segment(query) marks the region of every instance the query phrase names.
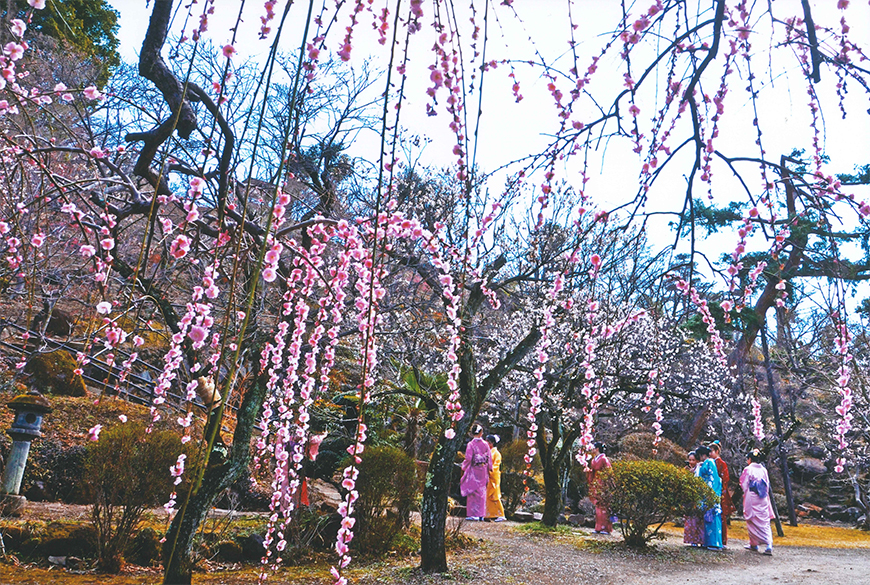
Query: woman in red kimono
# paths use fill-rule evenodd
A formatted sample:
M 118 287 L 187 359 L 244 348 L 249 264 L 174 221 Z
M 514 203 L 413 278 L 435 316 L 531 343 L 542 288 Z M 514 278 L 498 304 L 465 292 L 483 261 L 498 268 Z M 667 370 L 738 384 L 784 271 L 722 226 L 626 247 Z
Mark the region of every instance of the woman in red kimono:
M 598 505 L 597 491 L 599 487 L 598 475 L 606 469 L 611 468 L 611 463 L 605 454 L 606 450 L 606 445 L 601 442 L 594 442 L 591 454 L 593 458 L 589 466 L 590 468 L 587 474 L 587 480 L 589 488 L 589 498 L 595 506 L 595 528 L 594 533 L 609 535 L 613 528 L 608 509 Z
M 465 459 L 462 464 L 463 475 L 460 481 L 460 493 L 467 498 L 467 520 L 482 521 L 486 513 L 486 498 L 489 475 L 493 467 L 490 446 L 483 438 L 483 427 L 479 424 L 473 424 L 471 431 L 473 437 L 466 449 Z
M 711 452 L 710 456 L 714 461 L 722 483 L 722 491 L 720 504 L 722 509 L 721 517 L 722 521 L 722 541 L 723 549 L 727 544 L 727 535 L 728 517 L 736 511 L 732 501 L 728 486 L 730 478 L 729 470 L 725 461 L 720 457 L 721 451 L 721 447 L 718 440 L 711 443 L 708 447 Z

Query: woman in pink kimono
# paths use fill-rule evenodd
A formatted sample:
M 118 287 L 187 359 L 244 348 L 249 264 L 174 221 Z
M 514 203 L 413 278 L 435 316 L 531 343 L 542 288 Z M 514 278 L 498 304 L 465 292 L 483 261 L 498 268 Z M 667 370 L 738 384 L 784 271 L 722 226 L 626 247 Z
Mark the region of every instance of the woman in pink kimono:
M 486 513 L 486 498 L 489 475 L 493 468 L 489 444 L 483 438 L 483 427 L 479 424 L 473 424 L 471 431 L 473 437 L 466 449 L 465 459 L 462 464 L 463 475 L 460 481 L 460 493 L 467 498 L 467 520 L 482 521 Z
M 589 488 L 589 497 L 595 508 L 595 533 L 608 535 L 612 532 L 613 528 L 610 518 L 609 510 L 605 507 L 599 505 L 597 494 L 599 487 L 599 482 L 597 478 L 602 471 L 611 468 L 611 463 L 605 454 L 606 450 L 605 444 L 601 442 L 595 442 L 593 446 L 591 454 L 593 458 L 589 466 L 590 470 L 587 473 L 587 480 Z
M 772 555 L 772 534 L 769 521 L 774 518 L 773 510 L 770 501 L 770 482 L 768 474 L 764 466 L 760 464 L 762 457 L 757 448 L 748 455 L 747 466 L 743 471 L 740 478 L 740 484 L 744 493 L 743 507 L 749 535 L 749 544 L 744 547 L 750 550 L 757 551 L 760 544 L 766 545 L 763 554 Z

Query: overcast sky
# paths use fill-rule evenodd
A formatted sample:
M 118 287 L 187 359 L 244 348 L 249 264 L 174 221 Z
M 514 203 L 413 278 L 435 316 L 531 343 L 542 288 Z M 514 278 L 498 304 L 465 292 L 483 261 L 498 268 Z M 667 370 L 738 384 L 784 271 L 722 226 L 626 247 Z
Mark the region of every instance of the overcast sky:
M 517 106 L 511 95 L 507 68 L 501 67 L 487 77 L 478 159 L 481 168 L 488 171 L 540 149 L 547 143 L 544 135 L 556 128 L 555 110 L 539 71 L 519 64 L 515 67 L 525 99 Z M 773 160 L 797 147 L 810 151 L 812 136 L 806 92 L 806 81 L 793 60 L 769 60 L 764 50 L 774 40 L 763 27 L 754 37 L 756 82 L 761 94 L 759 117 L 763 122 L 764 146 Z M 552 64 L 567 70 L 570 66 L 567 54 L 568 25 L 565 0 L 518 0 L 514 3 L 521 20 L 500 9 L 498 21 L 491 19 L 487 59 L 534 59 L 535 51 Z M 823 68 L 823 83 L 816 86 L 825 106 L 823 148 L 833 161 L 829 172 L 850 172 L 857 165 L 870 163 L 870 119 L 867 94 L 854 83 L 847 104 L 851 115 L 845 120 L 839 118 L 831 70 Z M 416 39 L 420 48 L 412 54 L 412 64 L 419 69 L 409 77 L 408 99 L 403 108 L 403 124 L 413 132 L 423 133 L 435 140 L 426 153 L 428 163 L 449 165 L 456 159 L 451 154 L 455 139 L 447 128 L 447 115 L 425 116 L 428 65 L 431 61 L 431 34 L 425 26 Z M 600 207 L 611 208 L 635 194 L 640 161 L 627 140 L 606 143 L 593 158 L 588 190 Z M 731 79 L 722 134 L 715 146 L 727 154 L 755 154 L 752 104 L 744 88 L 745 82 L 734 75 Z M 573 3 L 581 67 L 600 49 L 619 17 L 619 3 L 611 0 L 579 0 Z M 125 60 L 135 61 L 145 33 L 150 13 L 140 0 L 110 0 L 121 14 L 121 52 Z M 235 60 L 257 60 L 267 53 L 269 42 L 257 39 L 262 2 L 248 2 L 235 46 L 239 53 Z M 689 165 L 684 163 L 653 192 L 647 211 L 679 209 Z M 218 0 L 207 33 L 218 48 L 228 42 L 237 15 L 236 2 Z M 853 41 L 870 50 L 870 5 L 855 1 L 846 12 Z M 363 14 L 355 30 L 354 63 L 383 51 L 371 31 L 371 15 Z M 611 96 L 621 89 L 622 64 L 615 51 L 602 61 L 602 70 L 595 78 L 595 87 L 613 87 L 604 93 Z M 721 164 L 715 171 L 714 197 L 722 205 L 742 189 Z M 839 29 L 840 14 L 834 0 L 812 1 L 816 23 Z M 662 96 L 637 95 L 642 115 L 651 116 Z M 779 16 L 800 9 L 800 0 L 778 0 L 773 4 Z M 292 51 L 301 37 L 301 27 L 292 27 L 284 34 L 286 51 Z M 730 233 L 711 240 L 716 248 L 732 249 L 737 238 Z M 303 22 L 307 3 L 298 3 L 292 8 L 290 22 Z M 352 154 L 377 152 L 375 143 L 363 140 Z M 570 182 L 578 179 L 576 164 L 559 169 Z M 334 33 L 329 48 L 336 52 L 341 35 Z M 180 16 L 173 22 L 176 34 L 182 29 Z M 347 12 L 339 23 L 341 32 L 349 17 Z M 502 180 L 498 178 L 490 187 L 498 191 Z M 868 197 L 866 191 L 856 190 L 859 199 Z M 428 18 L 431 2 L 422 3 Z M 651 2 L 638 3 L 644 10 Z M 710 94 L 715 87 L 704 88 Z

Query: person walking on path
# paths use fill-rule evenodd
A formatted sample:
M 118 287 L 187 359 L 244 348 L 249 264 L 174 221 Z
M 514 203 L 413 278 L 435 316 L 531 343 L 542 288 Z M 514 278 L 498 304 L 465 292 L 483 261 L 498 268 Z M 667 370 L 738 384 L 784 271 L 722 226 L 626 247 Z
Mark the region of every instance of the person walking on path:
M 489 474 L 489 480 L 487 486 L 486 513 L 486 518 L 492 518 L 496 522 L 501 522 L 506 520 L 503 505 L 501 501 L 500 478 L 500 468 L 502 457 L 497 447 L 500 440 L 500 436 L 490 434 L 485 438 L 490 447 L 491 458 L 492 462 L 492 469 Z
M 701 445 L 695 451 L 700 463 L 696 475 L 702 479 L 715 493 L 717 497 L 715 504 L 704 513 L 704 544 L 710 550 L 720 550 L 722 546 L 722 535 L 721 506 L 720 501 L 722 489 L 722 484 L 714 461 L 709 459 L 710 451 L 708 447 Z
M 460 481 L 460 494 L 467 498 L 467 520 L 483 520 L 486 513 L 486 505 L 487 485 L 489 481 L 489 475 L 493 467 L 490 446 L 483 438 L 483 427 L 479 424 L 475 423 L 470 430 L 473 436 L 466 449 L 465 459 L 462 464 L 463 474 Z
M 770 500 L 770 482 L 768 474 L 764 466 L 760 463 L 762 459 L 760 451 L 755 449 L 747 456 L 747 466 L 740 475 L 740 484 L 744 493 L 743 506 L 743 512 L 749 535 L 749 544 L 744 547 L 750 550 L 757 551 L 759 545 L 766 545 L 763 554 L 772 555 L 772 534 L 769 520 L 775 518 Z
M 731 494 L 728 490 L 728 486 L 730 479 L 729 469 L 726 462 L 721 457 L 721 447 L 718 440 L 710 444 L 709 448 L 711 452 L 710 456 L 714 461 L 721 480 L 722 488 L 720 504 L 722 509 L 721 515 L 722 521 L 722 542 L 723 548 L 727 546 L 728 536 L 727 537 L 728 522 L 729 518 L 736 510 L 731 498 Z
M 684 518 L 684 534 L 683 541 L 684 543 L 695 547 L 704 545 L 704 522 L 702 516 L 690 516 Z M 688 462 L 688 469 L 695 475 L 699 463 L 695 451 L 690 451 L 687 456 Z
M 587 471 L 587 479 L 589 490 L 589 497 L 595 508 L 595 528 L 594 532 L 600 534 L 610 534 L 613 528 L 608 509 L 599 505 L 597 494 L 600 482 L 598 479 L 599 474 L 605 470 L 611 468 L 611 463 L 606 456 L 606 445 L 601 442 L 595 442 L 591 452 L 593 459 L 589 466 L 589 471 Z

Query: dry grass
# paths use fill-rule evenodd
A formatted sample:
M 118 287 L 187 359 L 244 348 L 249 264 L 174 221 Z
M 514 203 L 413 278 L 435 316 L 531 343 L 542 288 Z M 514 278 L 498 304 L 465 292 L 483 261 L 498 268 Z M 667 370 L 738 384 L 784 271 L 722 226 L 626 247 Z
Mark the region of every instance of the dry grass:
M 835 549 L 870 549 L 870 532 L 849 528 L 808 524 L 800 524 L 795 528 L 784 523 L 783 527 L 784 537 L 777 537 L 774 525 L 771 526 L 774 538 L 774 547 L 813 547 Z M 745 522 L 738 520 L 732 520 L 728 530 L 728 537 L 733 539 L 748 541 L 748 535 Z M 682 536 L 682 529 L 671 524 L 666 524 L 661 531 L 677 536 Z

